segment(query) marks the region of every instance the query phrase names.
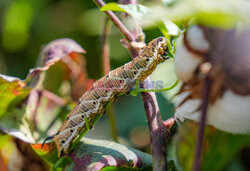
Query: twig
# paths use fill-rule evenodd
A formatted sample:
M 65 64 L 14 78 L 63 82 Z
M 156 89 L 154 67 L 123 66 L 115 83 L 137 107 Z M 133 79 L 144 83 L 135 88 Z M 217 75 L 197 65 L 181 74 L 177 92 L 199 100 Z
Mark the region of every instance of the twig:
M 102 33 L 101 44 L 102 54 L 104 66 L 104 73 L 105 75 L 109 73 L 110 69 L 110 62 L 109 49 L 109 45 L 107 39 L 108 36 L 110 32 L 110 21 L 107 17 L 104 24 L 103 35 Z
M 33 122 L 34 126 L 33 124 L 34 128 L 32 129 L 37 130 L 37 124 L 36 120 L 37 112 L 41 98 L 41 92 L 38 90 L 32 90 L 29 95 L 27 104 L 30 114 L 30 120 Z
M 109 119 L 110 126 L 111 132 L 111 134 L 113 141 L 118 142 L 118 134 L 116 120 L 114 109 L 113 103 L 112 105 L 111 103 L 108 107 L 107 111 Z
M 163 121 L 163 125 L 168 128 L 170 128 L 174 125 L 176 121 L 175 121 L 174 117 L 172 117 L 170 118 L 165 121 Z
M 147 118 L 150 135 L 152 150 L 153 170 L 156 171 L 165 171 L 167 167 L 167 147 L 166 149 L 167 140 L 169 136 L 168 127 L 165 126 L 163 121 L 161 117 L 160 111 L 156 97 L 155 93 L 153 92 L 144 92 L 142 93 L 141 93 Z M 140 40 L 140 37 L 144 38 L 145 37 L 143 33 L 141 28 L 139 28 L 139 24 L 134 20 L 133 20 L 136 27 L 135 27 L 133 31 L 133 35 L 136 36 L 136 40 Z M 141 51 L 137 49 L 132 47 L 129 47 L 130 55 L 131 53 L 133 59 L 138 56 L 140 52 Z M 125 0 L 124 3 L 137 5 L 137 0 Z M 145 79 L 145 82 L 151 82 L 151 78 L 150 76 Z M 145 90 L 148 86 L 142 83 L 142 86 Z
M 211 79 L 207 77 L 205 80 L 205 83 L 203 88 L 201 112 L 201 116 L 199 125 L 199 129 L 197 133 L 197 138 L 198 136 L 196 147 L 194 159 L 193 169 L 194 171 L 198 171 L 200 170 L 201 160 L 202 145 L 204 133 L 205 125 L 206 121 L 207 109 L 209 102 L 209 95 L 211 84 Z
M 57 104 L 57 105 L 62 106 L 62 108 L 52 121 L 50 123 L 44 132 L 47 133 L 49 130 L 54 124 L 61 115 L 67 113 L 65 112 L 66 108 L 65 105 L 67 104 L 66 100 L 65 100 L 62 98 L 53 93 L 46 90 L 43 90 L 39 93 L 41 93 L 41 96 L 45 97 Z
M 116 26 L 125 37 L 128 40 L 132 42 L 132 41 L 136 41 L 136 39 L 135 38 L 123 24 L 115 14 L 111 11 L 105 11 L 105 12 L 110 18 Z M 94 1 L 100 8 L 106 4 L 101 0 L 94 0 Z
M 152 92 L 144 92 L 146 93 L 141 93 L 142 95 L 143 100 L 147 118 L 149 127 L 150 136 L 152 148 L 152 152 L 153 168 L 154 171 L 162 171 L 166 170 L 167 166 L 167 152 L 166 143 L 167 145 L 168 132 L 166 128 L 163 123 L 159 109 L 155 94 Z M 149 77 L 148 79 L 147 77 L 147 81 L 150 81 Z
M 43 90 L 41 91 L 42 95 L 43 96 L 47 98 L 57 104 L 61 106 L 64 106 L 66 104 L 66 100 L 65 100 L 62 98 L 58 96 L 57 95 L 50 92 L 46 90 Z
M 162 121 L 160 112 L 157 100 L 154 92 L 147 92 L 145 93 L 141 93 L 143 100 L 147 118 L 149 127 L 152 149 L 153 169 L 158 171 L 162 170 L 166 170 L 167 166 L 167 162 L 166 147 L 168 135 L 168 127 L 164 125 L 164 122 Z M 141 34 L 137 31 L 132 34 L 131 34 L 123 24 L 115 15 L 112 11 L 106 11 L 105 13 L 107 14 L 116 26 L 118 28 L 128 41 L 133 42 L 131 41 L 139 40 L 143 33 L 141 31 Z M 130 53 L 132 58 L 134 58 L 138 56 L 141 50 L 132 46 L 127 49 L 131 52 Z M 94 0 L 98 5 L 100 7 L 104 6 L 106 4 L 101 0 Z M 126 3 L 130 3 L 137 4 L 137 0 L 126 0 Z M 146 77 L 146 81 L 151 81 L 150 77 Z M 146 88 L 146 85 L 141 85 L 145 88 Z M 138 26 L 136 22 L 135 25 L 137 25 Z
M 109 49 L 109 45 L 107 39 L 108 36 L 110 32 L 110 19 L 107 18 L 105 22 L 104 27 L 102 38 L 102 54 L 104 66 L 104 73 L 105 75 L 109 73 L 110 69 L 110 62 Z M 111 105 L 107 106 L 107 112 L 109 120 L 110 130 L 111 128 L 111 133 L 113 141 L 118 142 L 118 135 L 117 130 L 116 119 L 114 111 L 114 107 L 113 104 L 109 104 Z

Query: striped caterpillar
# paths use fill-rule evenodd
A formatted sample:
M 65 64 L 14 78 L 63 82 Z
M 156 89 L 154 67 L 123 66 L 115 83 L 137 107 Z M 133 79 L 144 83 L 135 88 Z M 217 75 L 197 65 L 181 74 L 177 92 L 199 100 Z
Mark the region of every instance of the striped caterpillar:
M 121 67 L 109 72 L 106 76 L 95 82 L 93 86 L 87 91 L 83 95 L 79 100 L 78 104 L 75 107 L 67 116 L 67 117 L 58 131 L 53 137 L 53 140 L 56 146 L 59 157 L 65 156 L 68 152 L 68 150 L 73 140 L 77 137 L 79 133 L 83 132 L 86 128 L 86 123 L 91 127 L 96 117 L 105 112 L 105 107 L 108 103 L 116 100 L 119 95 L 123 95 L 129 93 L 132 87 L 135 85 L 136 81 L 142 81 L 153 72 L 157 65 L 158 64 L 164 62 L 167 58 L 166 53 L 167 47 L 167 43 L 165 37 L 160 37 L 151 41 L 142 52 L 141 54 L 130 62 Z M 85 122 L 87 118 L 88 123 Z

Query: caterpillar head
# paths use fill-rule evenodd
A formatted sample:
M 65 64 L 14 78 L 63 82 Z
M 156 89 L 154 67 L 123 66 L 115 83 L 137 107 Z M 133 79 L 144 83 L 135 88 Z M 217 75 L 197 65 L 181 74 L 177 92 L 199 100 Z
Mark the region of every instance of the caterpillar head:
M 154 58 L 156 59 L 157 63 L 161 63 L 165 61 L 165 60 L 169 58 L 167 55 L 168 55 L 167 50 L 167 41 L 165 37 L 159 37 L 155 39 L 150 42 L 149 41 L 148 47 L 150 47 L 151 53 L 155 54 L 153 55 L 153 59 Z
M 58 157 L 63 157 L 67 156 L 70 143 L 65 144 L 65 140 L 63 139 L 67 138 L 65 137 L 69 135 L 68 134 L 67 132 L 69 131 L 64 132 L 67 134 L 64 135 L 63 133 L 62 135 L 58 134 L 58 133 L 52 136 L 47 137 L 44 141 L 43 140 L 42 147 L 41 147 L 42 149 L 47 140 L 53 139 L 54 142 L 58 153 Z

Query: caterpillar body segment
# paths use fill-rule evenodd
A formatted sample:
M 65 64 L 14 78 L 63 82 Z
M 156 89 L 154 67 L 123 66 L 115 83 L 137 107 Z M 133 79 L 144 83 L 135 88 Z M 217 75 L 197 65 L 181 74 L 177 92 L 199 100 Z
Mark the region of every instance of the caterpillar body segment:
M 167 41 L 164 37 L 160 37 L 151 41 L 146 47 L 141 54 L 130 62 L 114 70 L 110 71 L 107 75 L 96 81 L 92 87 L 86 92 L 83 95 L 80 99 L 76 107 L 70 112 L 55 136 L 52 138 L 55 144 L 58 152 L 58 156 L 61 157 L 67 155 L 70 146 L 72 142 L 80 133 L 86 129 L 85 118 L 87 118 L 89 126 L 91 127 L 96 117 L 101 114 L 105 113 L 105 107 L 108 103 L 116 100 L 118 96 L 128 94 L 133 86 L 136 84 L 136 81 L 142 81 L 152 73 L 158 64 L 166 60 Z

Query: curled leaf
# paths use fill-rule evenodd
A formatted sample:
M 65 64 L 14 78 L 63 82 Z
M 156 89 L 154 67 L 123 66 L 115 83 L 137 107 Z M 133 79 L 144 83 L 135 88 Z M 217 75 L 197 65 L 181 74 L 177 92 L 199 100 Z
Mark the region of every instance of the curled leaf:
M 44 47 L 40 54 L 40 62 L 42 66 L 37 68 L 31 69 L 25 81 L 29 86 L 34 87 L 41 89 L 45 89 L 54 93 L 61 96 L 67 96 L 71 95 L 74 100 L 77 100 L 86 90 L 90 86 L 87 84 L 94 82 L 88 78 L 86 73 L 84 56 L 82 55 L 87 52 L 78 44 L 73 40 L 66 38 L 55 40 Z
M 43 49 L 40 54 L 40 58 L 42 61 L 42 65 L 45 66 L 50 66 L 54 63 L 66 56 L 72 53 L 86 53 L 86 51 L 78 44 L 73 40 L 68 38 L 61 38 L 63 39 L 58 39 L 51 42 L 45 47 Z
M 38 67 L 30 70 L 30 72 L 27 77 L 26 80 L 27 84 L 28 83 L 37 77 L 43 72 L 47 71 L 51 67 L 57 62 L 61 60 L 63 61 L 63 63 L 70 65 L 72 63 L 72 59 L 66 58 L 69 56 L 73 58 L 77 58 L 76 55 L 77 54 L 81 54 L 86 52 L 84 49 L 73 40 L 66 38 L 61 38 L 63 39 L 58 39 L 51 42 L 46 46 L 44 47 L 39 56 L 42 64 L 42 67 Z

